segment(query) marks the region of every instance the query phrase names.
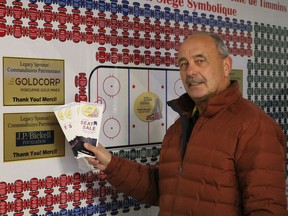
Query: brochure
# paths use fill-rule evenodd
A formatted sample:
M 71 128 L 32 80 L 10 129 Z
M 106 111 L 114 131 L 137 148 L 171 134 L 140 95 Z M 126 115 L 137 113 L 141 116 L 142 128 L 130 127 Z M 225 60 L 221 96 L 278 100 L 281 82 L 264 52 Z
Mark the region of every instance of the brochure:
M 64 134 L 66 138 L 69 143 L 74 155 L 78 159 L 84 157 L 94 157 L 94 154 L 86 149 L 83 145 L 87 143 L 97 146 L 99 138 L 102 118 L 103 112 L 103 104 L 94 103 L 90 102 L 84 102 L 76 103 L 78 102 L 74 102 L 59 106 L 54 108 L 54 112 Z

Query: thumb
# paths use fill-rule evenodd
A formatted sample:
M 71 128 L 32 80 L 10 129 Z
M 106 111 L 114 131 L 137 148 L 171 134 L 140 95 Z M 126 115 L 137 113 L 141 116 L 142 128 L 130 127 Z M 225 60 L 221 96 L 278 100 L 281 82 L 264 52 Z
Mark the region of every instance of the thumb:
M 91 144 L 87 143 L 84 143 L 84 147 L 88 150 L 93 151 L 93 147 L 94 148 Z

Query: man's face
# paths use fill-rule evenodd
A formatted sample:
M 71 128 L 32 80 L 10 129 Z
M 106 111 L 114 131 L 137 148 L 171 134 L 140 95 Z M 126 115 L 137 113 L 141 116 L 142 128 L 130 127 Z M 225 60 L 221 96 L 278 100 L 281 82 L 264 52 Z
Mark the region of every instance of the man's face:
M 229 82 L 229 76 L 231 69 L 232 61 L 230 57 L 225 58 L 219 54 L 219 52 L 213 39 L 206 35 L 200 35 L 195 35 L 190 38 L 186 39 L 180 47 L 178 55 L 178 61 L 180 69 L 180 73 L 182 81 L 184 85 L 185 89 L 191 98 L 197 103 L 207 101 L 211 97 L 217 94 L 222 91 L 228 86 Z

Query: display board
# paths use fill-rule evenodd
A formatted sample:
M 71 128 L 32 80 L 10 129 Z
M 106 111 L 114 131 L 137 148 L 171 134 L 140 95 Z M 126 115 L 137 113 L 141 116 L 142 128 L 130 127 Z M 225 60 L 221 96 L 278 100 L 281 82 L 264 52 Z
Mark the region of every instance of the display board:
M 214 32 L 224 39 L 233 59 L 233 78 L 240 82 L 243 96 L 257 104 L 280 124 L 287 137 L 288 132 L 287 67 L 288 32 L 287 28 L 288 2 L 284 0 L 162 0 L 129 1 L 123 0 L 0 0 L 0 48 L 2 76 L 0 76 L 1 112 L 0 118 L 2 126 L 0 147 L 3 152 L 0 156 L 0 215 L 157 215 L 158 207 L 152 207 L 118 192 L 106 182 L 103 174 L 91 167 L 83 159 L 76 160 L 55 119 L 50 117 L 54 107 L 70 102 L 89 101 L 105 104 L 100 141 L 114 154 L 149 165 L 157 164 L 163 136 L 168 128 L 178 117 L 165 103 L 181 95 L 184 91 L 177 67 L 177 51 L 184 38 L 197 31 Z

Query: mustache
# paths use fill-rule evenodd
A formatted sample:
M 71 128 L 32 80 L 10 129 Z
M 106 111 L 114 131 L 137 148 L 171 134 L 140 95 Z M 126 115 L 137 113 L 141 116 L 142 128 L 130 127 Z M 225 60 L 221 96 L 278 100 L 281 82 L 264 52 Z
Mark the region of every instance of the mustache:
M 189 85 L 198 84 L 206 82 L 205 81 L 203 78 L 199 77 L 188 77 L 187 81 L 186 79 L 186 84 Z

